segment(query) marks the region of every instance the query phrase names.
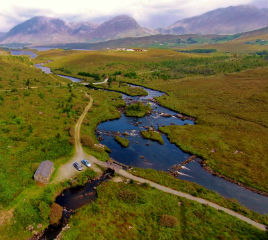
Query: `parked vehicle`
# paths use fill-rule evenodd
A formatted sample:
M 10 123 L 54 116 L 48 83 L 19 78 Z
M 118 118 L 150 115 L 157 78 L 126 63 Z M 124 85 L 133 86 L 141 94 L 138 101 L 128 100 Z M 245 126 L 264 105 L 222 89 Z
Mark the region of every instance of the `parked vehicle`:
M 77 162 L 74 162 L 73 165 L 78 171 L 82 171 L 83 167 Z
M 84 158 L 81 162 L 82 164 L 89 168 L 90 166 L 91 168 L 91 164 L 85 159 Z

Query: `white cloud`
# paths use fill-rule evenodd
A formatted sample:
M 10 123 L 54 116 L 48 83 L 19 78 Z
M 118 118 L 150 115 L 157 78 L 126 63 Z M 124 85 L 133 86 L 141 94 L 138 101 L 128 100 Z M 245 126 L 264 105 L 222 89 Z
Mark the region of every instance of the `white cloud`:
M 252 0 L 98 0 L 48 0 L 44 1 L 30 0 L 7 0 L 1 1 L 0 8 L 0 31 L 7 31 L 16 24 L 33 16 L 42 15 L 62 18 L 66 20 L 80 20 L 101 19 L 106 16 L 113 16 L 119 14 L 127 14 L 132 16 L 140 23 L 150 27 L 163 26 L 168 25 L 177 20 L 182 18 L 200 14 L 213 9 L 233 5 L 247 4 L 252 2 Z M 263 1 L 261 0 L 253 0 L 254 1 Z

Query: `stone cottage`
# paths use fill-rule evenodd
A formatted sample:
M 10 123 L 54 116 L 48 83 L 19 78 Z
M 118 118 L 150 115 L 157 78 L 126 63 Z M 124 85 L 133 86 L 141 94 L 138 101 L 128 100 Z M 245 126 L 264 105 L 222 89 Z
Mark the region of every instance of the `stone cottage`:
M 48 183 L 52 173 L 54 169 L 54 163 L 48 160 L 42 162 L 36 171 L 34 175 L 34 180 L 42 183 L 46 184 Z

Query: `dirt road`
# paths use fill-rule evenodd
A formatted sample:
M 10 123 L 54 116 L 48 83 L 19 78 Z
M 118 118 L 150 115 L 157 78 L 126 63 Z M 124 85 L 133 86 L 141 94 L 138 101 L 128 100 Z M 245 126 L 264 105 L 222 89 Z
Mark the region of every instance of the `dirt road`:
M 73 166 L 73 163 L 76 162 L 81 163 L 81 160 L 85 158 L 85 154 L 82 148 L 82 146 L 80 140 L 80 131 L 82 123 L 88 111 L 92 106 L 93 100 L 91 96 L 89 96 L 90 101 L 79 118 L 75 126 L 75 137 L 74 135 L 75 141 L 75 154 L 73 158 L 71 160 L 64 164 L 60 166 L 58 170 L 55 178 L 52 182 L 60 182 L 72 178 L 79 173 Z M 92 167 L 96 172 L 100 172 L 101 170 L 94 165 Z M 87 158 L 91 158 L 89 155 Z

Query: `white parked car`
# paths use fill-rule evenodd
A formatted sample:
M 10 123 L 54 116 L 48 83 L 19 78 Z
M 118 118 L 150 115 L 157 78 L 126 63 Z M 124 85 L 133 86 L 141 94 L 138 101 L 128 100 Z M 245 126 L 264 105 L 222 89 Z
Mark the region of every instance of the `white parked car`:
M 89 168 L 90 166 L 91 168 L 91 164 L 85 159 L 84 158 L 81 162 L 82 164 Z

